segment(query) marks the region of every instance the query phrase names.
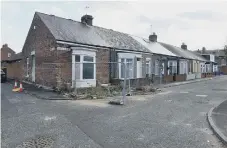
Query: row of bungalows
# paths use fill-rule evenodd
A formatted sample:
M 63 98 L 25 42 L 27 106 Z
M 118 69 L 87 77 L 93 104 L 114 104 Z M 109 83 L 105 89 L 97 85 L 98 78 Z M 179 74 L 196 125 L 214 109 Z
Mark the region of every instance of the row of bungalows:
M 129 80 L 131 85 L 144 85 L 162 83 L 167 83 L 177 81 L 183 81 L 202 78 L 210 76 L 212 72 L 208 73 L 204 70 L 206 64 L 210 62 L 201 56 L 194 53 L 188 50 L 185 44 L 180 47 L 176 47 L 165 43 L 157 42 L 157 34 L 152 34 L 146 39 L 132 35 L 112 30 L 99 27 L 93 25 L 93 17 L 90 15 L 83 15 L 80 22 L 47 14 L 36 12 L 32 22 L 22 50 L 20 63 L 21 69 L 21 75 L 19 79 L 50 87 L 65 88 L 95 87 L 99 85 L 110 84 L 121 84 L 125 79 Z

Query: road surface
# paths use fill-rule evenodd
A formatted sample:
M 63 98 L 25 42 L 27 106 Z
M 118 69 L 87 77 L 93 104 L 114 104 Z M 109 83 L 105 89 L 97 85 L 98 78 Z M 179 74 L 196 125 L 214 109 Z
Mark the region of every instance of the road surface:
M 41 100 L 26 94 L 12 92 L 12 86 L 8 84 L 1 84 L 1 109 L 2 138 L 1 143 L 3 148 L 21 148 L 27 146 L 34 147 L 38 145 L 56 148 L 117 148 L 173 148 L 226 148 L 216 137 L 209 128 L 206 118 L 206 113 L 214 106 L 227 99 L 227 91 L 222 90 L 227 87 L 227 76 L 212 79 L 208 81 L 178 86 L 164 89 L 164 91 L 155 95 L 134 97 L 128 102 L 126 106 L 115 106 L 106 104 L 105 101 L 100 100 L 64 101 L 55 101 Z

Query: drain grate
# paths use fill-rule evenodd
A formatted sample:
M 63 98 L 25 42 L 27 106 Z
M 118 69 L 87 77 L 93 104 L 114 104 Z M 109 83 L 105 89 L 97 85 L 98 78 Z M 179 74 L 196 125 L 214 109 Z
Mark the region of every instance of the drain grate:
M 20 145 L 19 145 L 15 148 L 52 148 L 54 143 L 54 139 L 52 137 L 48 136 L 37 136 L 39 137 L 32 138 L 25 141 Z

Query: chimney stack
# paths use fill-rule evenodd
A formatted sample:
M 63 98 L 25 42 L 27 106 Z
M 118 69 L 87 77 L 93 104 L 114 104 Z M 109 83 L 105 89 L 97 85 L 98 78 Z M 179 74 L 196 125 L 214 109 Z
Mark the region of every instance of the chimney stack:
M 153 42 L 157 42 L 157 36 L 154 32 L 153 35 L 149 35 L 149 41 Z
M 184 43 L 182 43 L 181 48 L 185 50 L 187 50 L 187 45 Z
M 205 54 L 206 52 L 206 48 L 204 47 L 202 47 L 202 53 Z
M 4 45 L 1 47 L 6 48 L 8 47 L 8 44 L 2 44 Z
M 88 25 L 92 26 L 93 22 L 92 24 L 93 19 L 92 15 L 86 15 L 88 14 L 84 15 L 81 17 L 81 21 L 82 23 L 86 23 Z

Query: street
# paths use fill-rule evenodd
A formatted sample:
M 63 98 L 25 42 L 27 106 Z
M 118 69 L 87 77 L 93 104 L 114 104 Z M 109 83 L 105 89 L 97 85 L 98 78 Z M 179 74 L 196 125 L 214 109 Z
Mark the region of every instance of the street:
M 211 80 L 166 88 L 160 93 L 153 95 L 142 97 L 134 97 L 134 100 L 127 101 L 125 106 L 116 106 L 107 104 L 104 100 L 81 100 L 71 101 L 41 100 L 24 93 L 16 93 L 11 91 L 13 86 L 6 83 L 2 83 L 1 88 L 1 109 L 2 138 L 1 143 L 3 148 L 7 148 L 37 147 L 36 145 L 57 148 L 118 148 L 210 148 L 226 148 L 215 136 L 209 127 L 206 117 L 206 113 L 213 107 L 219 104 L 223 101 L 227 99 L 227 75 L 221 77 L 217 77 Z

